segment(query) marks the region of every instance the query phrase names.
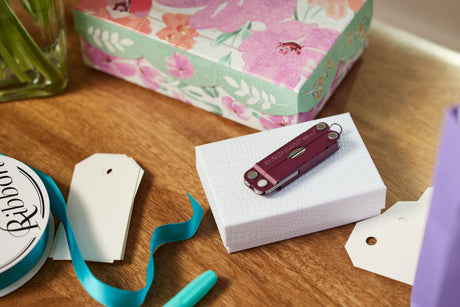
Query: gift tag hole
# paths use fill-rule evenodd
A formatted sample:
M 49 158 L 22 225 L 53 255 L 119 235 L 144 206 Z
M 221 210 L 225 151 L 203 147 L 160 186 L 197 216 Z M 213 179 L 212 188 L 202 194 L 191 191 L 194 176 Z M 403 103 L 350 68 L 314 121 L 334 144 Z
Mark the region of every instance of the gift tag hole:
M 109 175 L 111 174 L 113 170 L 111 169 L 113 168 L 110 168 L 106 170 L 106 174 Z
M 376 244 L 377 243 L 377 239 L 374 237 L 370 237 L 366 238 L 366 243 L 371 246 Z

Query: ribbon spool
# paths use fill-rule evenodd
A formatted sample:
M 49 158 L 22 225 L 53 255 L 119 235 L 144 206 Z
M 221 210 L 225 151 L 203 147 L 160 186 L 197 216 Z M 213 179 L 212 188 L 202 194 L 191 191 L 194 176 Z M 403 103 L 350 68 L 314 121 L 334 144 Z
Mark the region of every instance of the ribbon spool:
M 12 292 L 21 286 L 36 274 L 46 260 L 54 238 L 54 227 L 50 210 L 59 220 L 64 228 L 75 272 L 83 287 L 97 301 L 108 306 L 141 306 L 152 284 L 154 277 L 154 267 L 153 254 L 158 247 L 166 243 L 189 239 L 197 230 L 205 210 L 187 193 L 193 209 L 193 216 L 186 222 L 161 225 L 154 230 L 150 243 L 150 257 L 148 262 L 145 287 L 136 291 L 129 291 L 113 287 L 100 281 L 92 274 L 84 260 L 78 247 L 67 213 L 66 206 L 63 196 L 51 177 L 16 160 L 0 154 L 0 245 L 2 249 L 0 255 L 0 297 Z M 11 238 L 12 234 L 16 234 L 16 238 L 21 235 L 26 239 L 20 239 Z
M 53 243 L 54 233 L 54 223 L 50 211 L 50 201 L 45 186 L 36 173 L 23 163 L 5 156 L 0 156 L 0 245 L 2 249 L 0 256 L 0 297 L 10 293 L 20 287 L 34 276 L 46 261 Z

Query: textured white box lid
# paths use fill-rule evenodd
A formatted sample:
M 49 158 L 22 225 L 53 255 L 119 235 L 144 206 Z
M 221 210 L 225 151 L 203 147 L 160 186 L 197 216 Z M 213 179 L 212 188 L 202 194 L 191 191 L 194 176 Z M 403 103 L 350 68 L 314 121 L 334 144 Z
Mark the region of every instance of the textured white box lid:
M 357 130 L 349 113 L 345 113 L 292 126 L 266 131 L 196 147 L 196 159 L 197 169 L 225 247 L 230 253 L 241 250 L 361 220 L 378 214 L 385 205 L 386 188 Z M 324 121 L 330 125 L 335 122 L 342 126 L 343 132 L 339 141 L 340 149 L 324 161 L 283 189 L 266 196 L 258 196 L 244 184 L 243 176 L 246 170 L 278 148 L 320 121 Z

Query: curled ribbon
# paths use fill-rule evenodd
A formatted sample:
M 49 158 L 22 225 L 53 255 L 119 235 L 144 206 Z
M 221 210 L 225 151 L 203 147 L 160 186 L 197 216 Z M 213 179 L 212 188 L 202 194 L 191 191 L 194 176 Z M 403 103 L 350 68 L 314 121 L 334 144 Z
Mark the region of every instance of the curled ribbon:
M 192 217 L 187 221 L 180 223 L 167 224 L 159 226 L 154 231 L 150 243 L 150 257 L 148 262 L 145 287 L 136 291 L 123 290 L 106 284 L 97 279 L 92 273 L 85 262 L 78 247 L 68 216 L 65 201 L 62 194 L 52 178 L 36 169 L 32 168 L 40 178 L 46 187 L 50 200 L 51 210 L 63 225 L 65 231 L 73 265 L 76 274 L 82 285 L 89 294 L 97 301 L 107 306 L 140 306 L 143 302 L 152 284 L 154 277 L 154 265 L 153 254 L 158 247 L 166 243 L 184 240 L 188 239 L 194 235 L 198 228 L 202 218 L 204 211 L 195 199 L 187 192 L 194 212 Z M 23 274 L 28 273 L 22 266 Z M 3 276 L 4 272 L 1 279 L 7 279 L 8 276 Z M 16 276 L 20 271 L 15 271 Z

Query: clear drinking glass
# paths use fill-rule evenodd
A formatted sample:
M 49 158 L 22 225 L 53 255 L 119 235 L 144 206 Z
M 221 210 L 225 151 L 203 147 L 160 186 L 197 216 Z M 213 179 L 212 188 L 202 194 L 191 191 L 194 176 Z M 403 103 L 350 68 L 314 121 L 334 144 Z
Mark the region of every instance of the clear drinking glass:
M 65 24 L 62 0 L 0 0 L 0 101 L 6 101 L 52 95 L 61 91 L 67 86 L 66 59 Z

